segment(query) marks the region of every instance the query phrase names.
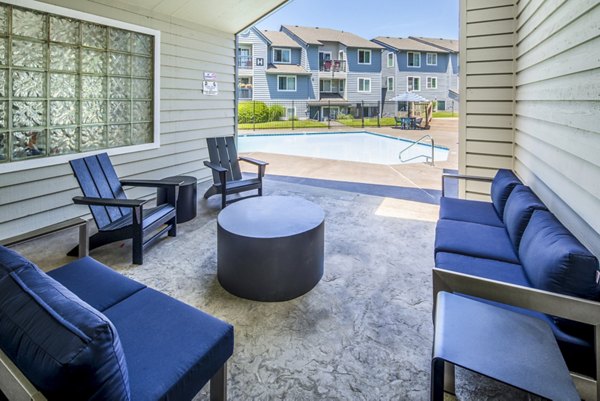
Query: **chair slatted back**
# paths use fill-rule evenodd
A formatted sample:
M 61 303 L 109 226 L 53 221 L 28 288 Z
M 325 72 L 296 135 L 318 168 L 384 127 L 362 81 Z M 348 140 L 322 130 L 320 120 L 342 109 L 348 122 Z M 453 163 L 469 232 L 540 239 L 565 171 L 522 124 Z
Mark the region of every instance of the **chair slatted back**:
M 227 177 L 227 181 L 238 180 L 242 179 L 234 137 L 229 137 L 207 138 L 207 141 L 209 156 L 211 163 L 217 164 L 228 170 Z M 215 183 L 219 183 L 219 176 L 217 172 L 213 171 L 213 179 Z
M 84 196 L 89 197 L 95 197 L 109 199 L 127 199 L 113 166 L 107 154 L 104 153 L 70 161 L 71 167 L 82 191 Z M 100 229 L 128 214 L 131 213 L 131 209 L 108 206 L 90 206 L 90 209 L 99 230 Z

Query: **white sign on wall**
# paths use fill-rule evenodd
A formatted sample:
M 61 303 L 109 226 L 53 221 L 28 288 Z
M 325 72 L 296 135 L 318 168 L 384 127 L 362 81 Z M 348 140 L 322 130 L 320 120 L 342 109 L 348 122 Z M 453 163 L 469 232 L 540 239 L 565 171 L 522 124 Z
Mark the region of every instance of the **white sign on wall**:
M 218 95 L 218 87 L 217 82 L 204 80 L 203 83 L 203 91 L 204 95 Z

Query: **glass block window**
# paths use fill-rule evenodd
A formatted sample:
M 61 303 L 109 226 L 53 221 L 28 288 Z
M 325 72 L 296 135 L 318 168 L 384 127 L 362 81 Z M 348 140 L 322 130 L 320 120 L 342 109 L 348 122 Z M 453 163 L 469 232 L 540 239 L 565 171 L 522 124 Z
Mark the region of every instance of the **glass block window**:
M 153 102 L 154 68 L 154 36 L 26 8 L 0 3 L 0 164 L 23 160 L 150 143 L 154 141 L 154 106 Z

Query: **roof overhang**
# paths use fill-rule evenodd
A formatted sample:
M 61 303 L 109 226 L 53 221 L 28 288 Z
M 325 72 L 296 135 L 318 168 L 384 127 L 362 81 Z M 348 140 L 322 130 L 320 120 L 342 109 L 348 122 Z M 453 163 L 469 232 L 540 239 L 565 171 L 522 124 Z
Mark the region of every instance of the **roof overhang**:
M 95 2 L 114 7 L 123 7 L 131 10 L 144 11 L 149 15 L 156 13 L 180 20 L 222 31 L 235 34 L 253 25 L 264 17 L 280 8 L 291 0 L 178 0 L 94 0 Z

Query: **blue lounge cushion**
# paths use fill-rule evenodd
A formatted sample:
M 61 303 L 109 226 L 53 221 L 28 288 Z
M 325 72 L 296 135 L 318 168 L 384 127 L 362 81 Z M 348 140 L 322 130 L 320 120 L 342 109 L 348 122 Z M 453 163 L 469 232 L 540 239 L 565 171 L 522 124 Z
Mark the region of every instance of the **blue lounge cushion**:
M 597 258 L 588 251 L 549 211 L 535 211 L 523 235 L 519 251 L 522 264 L 529 279 L 535 288 L 594 300 L 600 300 L 600 287 L 597 280 L 599 272 L 599 266 Z
M 505 229 L 501 227 L 497 227 L 475 223 L 452 220 L 439 220 L 436 227 L 435 248 L 435 253 L 444 252 L 455 253 L 489 259 L 493 259 L 510 263 L 519 263 L 519 260 L 508 235 Z
M 111 320 L 121 335 L 121 340 L 130 371 L 130 387 L 132 400 L 163 400 L 192 399 L 211 378 L 224 364 L 233 353 L 233 326 L 152 289 L 146 288 L 129 297 L 126 302 L 119 303 L 105 311 L 106 316 Z
M 501 219 L 498 215 L 492 203 L 472 200 L 459 199 L 455 198 L 442 197 L 440 200 L 440 219 L 444 219 L 464 221 L 494 226 L 499 227 L 503 227 L 504 225 Z
M 0 278 L 1 278 L 10 273 L 17 270 L 34 266 L 31 262 L 15 251 L 0 245 Z
M 514 188 L 506 202 L 503 219 L 506 229 L 515 249 L 519 249 L 519 245 L 523 234 L 527 226 L 532 215 L 535 210 L 546 210 L 546 206 L 541 201 L 531 190 L 530 188 L 522 185 L 519 185 Z
M 480 258 L 453 253 L 442 252 L 438 252 L 435 257 L 435 263 L 436 267 L 464 274 L 467 274 L 483 278 L 529 287 L 531 286 L 520 264 L 509 263 L 491 259 Z
M 82 300 L 98 311 L 102 312 L 140 290 L 147 287 L 118 273 L 90 257 L 84 257 L 52 271 L 47 274 L 65 286 Z
M 511 170 L 505 169 L 499 169 L 492 182 L 491 187 L 491 196 L 493 205 L 497 212 L 498 216 L 503 216 L 506 202 L 509 196 L 516 185 L 522 184 L 522 183 Z
M 14 271 L 0 279 L 0 347 L 34 385 L 39 390 L 50 400 L 84 399 L 89 400 L 130 400 L 127 367 L 117 332 L 106 317 L 82 301 L 66 288 L 35 267 L 28 268 Z

